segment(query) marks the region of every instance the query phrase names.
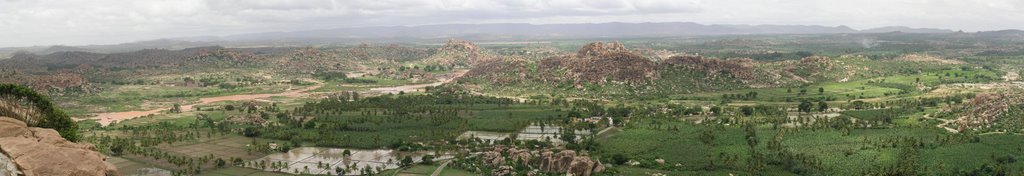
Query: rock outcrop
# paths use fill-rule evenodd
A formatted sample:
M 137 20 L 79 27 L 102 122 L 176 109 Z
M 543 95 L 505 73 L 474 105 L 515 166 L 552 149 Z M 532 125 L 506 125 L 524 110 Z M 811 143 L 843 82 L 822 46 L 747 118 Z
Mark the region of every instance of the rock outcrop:
M 576 176 L 589 176 L 605 170 L 605 166 L 597 160 L 592 159 L 585 154 L 579 154 L 575 151 L 567 150 L 557 152 L 550 150 L 532 151 L 513 148 L 507 148 L 502 146 L 494 147 L 491 151 L 483 152 L 481 155 L 485 165 L 493 166 L 498 168 L 494 173 L 507 173 L 511 174 L 512 172 L 500 169 L 504 167 L 512 167 L 505 165 L 507 161 L 532 167 L 542 172 L 547 173 L 568 174 Z M 501 172 L 496 171 L 501 170 Z
M 462 40 L 451 39 L 442 47 L 436 50 L 435 54 L 425 60 L 424 63 L 442 65 L 446 66 L 450 65 L 467 66 L 475 65 L 478 62 L 483 58 L 487 58 L 487 56 L 481 48 L 470 42 Z
M 23 175 L 30 176 L 83 175 L 102 175 L 107 176 L 120 175 L 115 166 L 105 161 L 105 157 L 98 152 L 93 145 L 74 143 L 66 140 L 59 135 L 57 131 L 51 129 L 28 127 L 24 122 L 8 117 L 0 117 L 0 152 L 11 159 Z
M 541 79 L 548 82 L 561 82 L 565 79 L 569 79 L 578 87 L 584 84 L 595 84 L 602 85 L 608 83 L 609 81 L 637 86 L 660 77 L 655 63 L 636 53 L 627 50 L 620 42 L 606 43 L 596 42 L 587 45 L 578 50 L 577 54 L 547 58 L 540 61 L 537 68 L 541 74 Z
M 703 73 L 710 77 L 717 76 L 721 74 L 728 74 L 746 81 L 757 79 L 757 74 L 754 73 L 754 64 L 758 64 L 756 62 L 750 59 L 739 59 L 725 60 L 706 58 L 699 56 L 673 56 L 663 62 L 662 64 L 670 68 L 683 68 Z
M 1007 90 L 1006 93 L 983 93 L 976 95 L 969 101 L 959 107 L 960 116 L 955 121 L 958 127 L 957 131 L 974 130 L 984 128 L 988 128 L 993 124 L 1003 120 L 1017 120 L 1021 117 L 1012 115 L 1010 112 L 1012 106 L 1018 106 L 1024 103 L 1024 94 L 1020 94 L 1020 90 Z

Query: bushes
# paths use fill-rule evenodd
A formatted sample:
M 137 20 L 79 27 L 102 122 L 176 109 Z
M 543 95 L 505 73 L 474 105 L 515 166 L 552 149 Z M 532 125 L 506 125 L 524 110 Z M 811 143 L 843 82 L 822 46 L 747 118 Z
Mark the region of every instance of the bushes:
M 0 84 L 0 96 L 7 98 L 19 99 L 27 101 L 40 111 L 42 115 L 41 119 L 36 119 L 39 123 L 33 123 L 28 125 L 35 127 L 48 128 L 56 130 L 64 138 L 70 141 L 76 142 L 80 140 L 80 136 L 77 132 L 78 128 L 77 124 L 64 112 L 56 107 L 54 105 L 45 95 L 40 94 L 33 90 L 23 86 L 11 84 Z

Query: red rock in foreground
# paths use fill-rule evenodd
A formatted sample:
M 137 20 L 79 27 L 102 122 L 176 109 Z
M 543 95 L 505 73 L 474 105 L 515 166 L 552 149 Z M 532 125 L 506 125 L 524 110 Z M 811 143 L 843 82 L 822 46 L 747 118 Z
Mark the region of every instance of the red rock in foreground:
M 10 160 L 6 161 L 0 160 L 0 162 L 13 162 L 21 173 L 27 176 L 91 175 L 115 176 L 121 175 L 113 165 L 106 161 L 106 158 L 91 145 L 74 143 L 63 139 L 55 130 L 42 128 L 29 127 L 23 122 L 9 117 L 0 117 L 0 149 Z M 0 163 L 2 165 L 11 163 Z

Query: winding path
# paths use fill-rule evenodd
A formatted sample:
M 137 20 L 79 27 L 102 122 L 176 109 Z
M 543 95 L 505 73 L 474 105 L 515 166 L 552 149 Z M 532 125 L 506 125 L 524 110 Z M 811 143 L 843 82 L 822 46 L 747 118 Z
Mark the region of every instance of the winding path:
M 431 175 L 432 176 L 439 176 L 441 173 L 445 168 L 448 164 L 452 162 L 452 160 L 447 160 L 439 166 Z
M 444 77 L 444 78 L 437 82 L 425 84 L 406 85 L 390 87 L 372 88 L 371 91 L 377 91 L 383 94 L 389 94 L 387 93 L 396 94 L 402 92 L 416 92 L 421 91 L 426 87 L 442 85 L 442 84 L 449 83 L 462 76 L 469 71 L 467 70 L 459 70 L 452 73 Z
M 954 133 L 959 133 L 959 130 L 954 129 L 949 127 L 946 126 L 956 121 L 954 120 L 945 119 L 930 117 L 930 116 L 926 114 L 927 115 L 922 116 L 922 118 L 935 120 L 942 121 L 943 123 L 936 125 L 936 127 L 944 129 L 949 132 Z

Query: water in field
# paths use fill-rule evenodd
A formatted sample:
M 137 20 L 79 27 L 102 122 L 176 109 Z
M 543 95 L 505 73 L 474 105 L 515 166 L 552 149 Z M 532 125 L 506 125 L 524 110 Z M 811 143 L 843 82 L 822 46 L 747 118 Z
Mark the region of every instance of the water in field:
M 841 116 L 841 114 L 839 113 L 821 113 L 817 114 L 806 114 L 802 116 L 804 118 L 806 118 L 806 120 L 801 120 L 801 116 L 799 116 L 796 114 L 791 114 L 787 116 L 791 122 L 786 123 L 781 126 L 786 127 L 799 127 L 805 125 L 801 122 L 809 123 L 813 124 L 814 123 L 820 119 L 830 119 L 835 118 Z
M 301 147 L 292 150 L 287 153 L 275 153 L 253 161 L 250 161 L 247 167 L 271 171 L 277 171 L 295 174 L 319 174 L 336 175 L 335 167 L 339 167 L 343 169 L 347 169 L 346 175 L 359 174 L 361 169 L 370 166 L 375 174 L 378 168 L 384 170 L 398 168 L 402 158 L 409 156 L 419 163 L 424 155 L 433 154 L 432 152 L 404 152 L 392 150 L 367 150 L 349 149 L 352 156 L 344 156 L 343 152 L 347 149 L 337 148 L 307 147 Z M 273 163 L 287 163 L 286 166 L 275 168 Z M 443 155 L 434 157 L 438 159 L 444 159 L 451 158 L 451 156 Z M 260 164 L 262 161 L 265 165 Z
M 494 141 L 503 140 L 511 135 L 511 133 L 496 132 L 484 131 L 467 131 L 462 134 L 458 137 L 461 139 L 478 138 L 482 140 L 487 140 Z
M 171 171 L 158 168 L 140 168 L 135 170 L 133 174 L 128 174 L 131 176 L 172 176 L 173 174 Z
M 550 141 L 557 143 L 561 142 L 558 138 L 558 136 L 561 132 L 562 128 L 560 126 L 548 125 L 538 125 L 534 124 L 527 127 L 517 133 L 517 140 L 527 140 Z M 509 137 L 512 133 L 481 131 L 467 131 L 459 136 L 460 139 L 464 139 L 476 137 L 486 141 L 488 140 L 493 141 L 503 140 Z M 575 132 L 578 138 L 589 135 L 591 132 L 588 130 L 576 130 Z

